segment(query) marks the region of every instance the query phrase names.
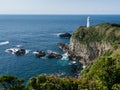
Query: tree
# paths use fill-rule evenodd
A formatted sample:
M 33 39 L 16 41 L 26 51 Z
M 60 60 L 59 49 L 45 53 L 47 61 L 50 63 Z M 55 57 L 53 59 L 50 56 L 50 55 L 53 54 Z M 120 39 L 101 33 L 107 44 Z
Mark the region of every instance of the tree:
M 18 79 L 17 77 L 9 75 L 3 75 L 5 76 L 1 76 L 0 79 L 0 86 L 5 90 L 25 90 L 26 89 L 24 85 L 24 80 L 22 79 Z

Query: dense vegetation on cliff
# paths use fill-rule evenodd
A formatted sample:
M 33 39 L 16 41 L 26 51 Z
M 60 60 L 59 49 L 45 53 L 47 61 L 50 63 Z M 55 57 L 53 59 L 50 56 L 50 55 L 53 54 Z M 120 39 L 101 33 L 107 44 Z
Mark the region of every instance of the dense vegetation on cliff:
M 93 60 L 89 61 L 85 69 L 82 70 L 81 75 L 79 78 L 75 78 L 69 77 L 60 78 L 54 75 L 47 76 L 45 75 L 38 75 L 40 76 L 30 78 L 26 87 L 24 84 L 24 80 L 20 79 L 19 79 L 16 77 L 7 75 L 3 76 L 0 77 L 0 88 L 2 88 L 4 90 L 120 90 L 120 45 L 119 47 L 120 41 L 120 25 L 116 24 L 115 24 L 103 23 L 105 24 L 100 24 L 95 26 L 91 26 L 90 28 L 83 27 L 79 27 L 74 33 L 73 32 L 72 39 L 76 40 L 84 45 L 88 44 L 92 42 L 100 42 L 98 43 L 106 42 L 110 43 L 112 47 L 111 47 L 104 52 L 106 53 L 102 53 L 102 55 L 98 57 L 98 56 Z M 108 44 L 107 43 L 105 48 L 106 48 Z M 97 45 L 100 46 L 100 45 L 101 44 Z M 98 49 L 93 50 L 94 51 Z M 79 45 L 78 43 L 77 45 Z M 94 44 L 93 46 L 95 46 Z M 103 45 L 104 47 L 104 44 Z
M 104 23 L 100 24 L 93 26 L 88 27 L 90 28 L 84 27 L 85 26 L 80 27 L 74 32 L 70 41 L 71 51 L 77 55 L 78 56 L 82 58 L 80 59 L 79 60 L 79 61 L 86 65 L 91 61 L 99 57 L 100 56 L 106 54 L 104 53 L 109 54 L 109 53 L 111 54 L 114 50 L 119 48 L 120 44 L 120 25 L 116 24 Z
M 104 56 L 102 56 L 92 62 L 82 71 L 81 79 L 86 78 L 88 80 L 96 82 L 92 85 L 96 84 L 94 85 L 97 85 L 98 90 L 110 90 L 112 89 L 119 90 L 114 88 L 116 87 L 114 86 L 118 85 L 120 89 L 120 56 L 116 57 Z
M 120 42 L 120 25 L 118 24 L 103 23 L 101 24 L 99 24 L 94 26 L 88 27 L 90 28 L 84 27 L 80 27 L 73 33 L 72 38 L 77 40 L 81 43 L 88 44 L 86 43 L 94 42 L 98 42 L 107 41 L 113 44 L 114 43 L 115 43 L 119 44 Z

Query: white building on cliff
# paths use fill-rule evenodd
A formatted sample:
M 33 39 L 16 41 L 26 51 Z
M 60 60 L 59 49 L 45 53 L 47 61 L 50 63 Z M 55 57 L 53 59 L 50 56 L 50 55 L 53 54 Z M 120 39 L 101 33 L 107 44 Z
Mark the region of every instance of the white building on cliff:
M 88 15 L 87 20 L 87 28 L 91 27 L 90 26 L 90 17 Z

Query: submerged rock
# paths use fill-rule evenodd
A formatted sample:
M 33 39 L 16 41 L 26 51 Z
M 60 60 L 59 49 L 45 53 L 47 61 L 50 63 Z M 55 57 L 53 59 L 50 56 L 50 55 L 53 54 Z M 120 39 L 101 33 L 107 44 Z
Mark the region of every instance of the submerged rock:
M 71 36 L 71 34 L 69 33 L 63 33 L 59 35 L 59 37 L 64 38 L 70 38 Z

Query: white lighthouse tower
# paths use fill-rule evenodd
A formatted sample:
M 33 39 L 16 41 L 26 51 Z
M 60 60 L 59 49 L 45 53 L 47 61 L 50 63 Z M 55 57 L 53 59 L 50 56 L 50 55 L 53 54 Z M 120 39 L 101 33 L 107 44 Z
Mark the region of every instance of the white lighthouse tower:
M 91 27 L 90 26 L 90 17 L 88 15 L 87 20 L 87 28 Z

